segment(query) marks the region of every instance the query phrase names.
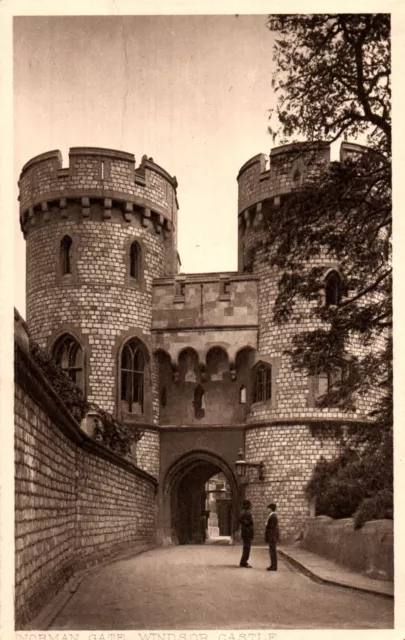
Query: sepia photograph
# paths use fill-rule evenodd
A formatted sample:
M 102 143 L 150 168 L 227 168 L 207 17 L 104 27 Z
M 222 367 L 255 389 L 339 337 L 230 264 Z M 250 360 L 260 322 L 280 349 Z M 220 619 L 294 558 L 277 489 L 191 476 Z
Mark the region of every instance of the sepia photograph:
M 14 372 L 14 538 L 14 623 L 18 640 L 78 640 L 84 630 L 86 640 L 151 640 L 274 640 L 281 630 L 394 630 L 394 532 L 392 251 L 391 13 L 305 13 L 292 13 L 248 12 L 243 13 L 192 13 L 125 15 L 14 15 L 12 23 L 13 94 Z

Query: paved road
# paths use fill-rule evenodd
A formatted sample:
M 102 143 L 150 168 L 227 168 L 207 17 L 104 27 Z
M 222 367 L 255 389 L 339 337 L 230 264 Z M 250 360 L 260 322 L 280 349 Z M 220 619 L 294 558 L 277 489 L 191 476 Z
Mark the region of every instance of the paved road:
M 159 548 L 131 558 L 118 561 L 93 572 L 84 579 L 76 592 L 54 621 L 51 628 L 60 630 L 95 629 L 99 630 L 152 629 L 326 629 L 356 629 L 393 628 L 393 601 L 382 597 L 315 583 L 280 560 L 279 572 L 265 572 L 268 558 L 266 549 L 253 549 L 251 555 L 252 569 L 240 569 L 238 563 L 242 547 L 236 546 L 207 545 Z

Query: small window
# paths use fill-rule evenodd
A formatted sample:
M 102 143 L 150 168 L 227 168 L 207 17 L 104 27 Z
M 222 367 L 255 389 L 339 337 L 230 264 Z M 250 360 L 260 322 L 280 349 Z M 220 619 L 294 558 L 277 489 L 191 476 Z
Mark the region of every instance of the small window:
M 229 295 L 230 293 L 230 288 L 231 284 L 229 280 L 222 280 L 221 278 L 220 283 L 220 295 Z
M 193 401 L 195 417 L 198 419 L 203 418 L 205 414 L 205 395 L 203 387 L 199 384 L 194 391 L 194 401 Z
M 79 388 L 83 389 L 83 352 L 80 345 L 70 334 L 66 334 L 59 339 L 54 348 L 53 353 L 53 358 L 61 368 Z
M 331 392 L 335 383 L 342 381 L 345 375 L 345 371 L 343 367 L 335 365 L 330 371 L 326 372 L 324 371 L 319 373 L 317 377 L 317 395 L 316 393 L 318 399 L 323 396 Z
M 253 402 L 264 402 L 271 399 L 272 390 L 271 375 L 271 365 L 261 364 L 254 370 L 253 393 Z
M 183 301 L 184 303 L 184 300 L 179 299 L 184 298 L 186 285 L 184 281 L 175 280 L 174 287 L 174 294 L 175 298 L 179 301 Z
M 72 263 L 71 259 L 72 241 L 71 237 L 66 235 L 61 241 L 60 246 L 60 263 L 61 271 L 62 275 L 72 274 Z
M 326 307 L 333 306 L 338 306 L 341 301 L 341 289 L 342 289 L 340 276 L 336 271 L 332 271 L 327 275 L 325 282 L 325 303 Z
M 133 414 L 142 414 L 144 405 L 144 387 L 145 359 L 142 345 L 137 339 L 133 339 L 124 345 L 121 357 L 121 405 L 124 411 Z
M 131 244 L 130 251 L 130 277 L 136 280 L 139 280 L 140 276 L 140 260 L 141 254 L 139 245 L 136 241 Z
M 105 174 L 105 165 L 104 161 L 101 161 L 101 180 L 104 180 Z
M 242 404 L 246 404 L 247 400 L 247 391 L 245 386 L 243 384 L 240 388 L 239 393 L 239 403 Z

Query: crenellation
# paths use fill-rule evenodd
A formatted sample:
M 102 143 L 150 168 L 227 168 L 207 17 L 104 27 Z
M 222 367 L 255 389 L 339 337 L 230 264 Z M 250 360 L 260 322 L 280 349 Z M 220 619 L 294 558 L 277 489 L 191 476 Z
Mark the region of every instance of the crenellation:
M 150 159 L 142 159 L 142 173 L 136 177 L 135 160 L 133 154 L 105 149 L 79 148 L 70 148 L 69 157 L 70 162 L 68 169 L 62 169 L 62 157 L 59 151 L 41 154 L 24 165 L 19 180 L 20 198 L 20 213 L 22 220 L 30 206 L 35 208 L 43 202 L 52 202 L 62 193 L 67 198 L 89 197 L 120 201 L 131 201 L 138 206 L 148 206 L 172 223 L 175 211 L 177 180 Z
M 322 142 L 314 143 L 299 143 L 287 145 L 273 149 L 270 154 L 270 168 L 266 169 L 266 155 L 260 154 L 255 156 L 241 167 L 237 178 L 239 191 L 238 212 L 240 215 L 265 200 L 273 200 L 298 188 L 306 181 L 317 176 L 330 161 L 330 154 L 329 143 Z

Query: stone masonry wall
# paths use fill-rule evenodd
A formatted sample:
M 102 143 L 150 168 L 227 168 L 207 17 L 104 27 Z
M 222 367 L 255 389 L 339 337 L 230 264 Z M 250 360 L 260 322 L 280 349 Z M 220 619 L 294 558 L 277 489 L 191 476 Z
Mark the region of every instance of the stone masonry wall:
M 137 336 L 144 342 L 150 354 L 151 344 L 152 296 L 152 280 L 154 275 L 163 273 L 164 250 L 160 235 L 145 229 L 136 218 L 129 225 L 123 223 L 114 210 L 111 221 L 79 220 L 77 211 L 71 210 L 69 220 L 64 220 L 58 215 L 53 223 L 32 228 L 27 235 L 27 321 L 33 338 L 43 347 L 51 348 L 59 335 L 68 330 L 72 331 L 78 338 L 85 350 L 86 368 L 86 389 L 89 400 L 96 402 L 107 411 L 117 412 L 117 364 L 119 351 L 123 343 L 132 336 Z M 127 256 L 132 240 L 138 240 L 144 253 L 143 280 L 138 284 L 129 283 L 127 277 Z M 72 237 L 73 259 L 77 273 L 58 278 L 59 243 L 66 233 Z M 150 401 L 146 417 L 152 421 L 152 407 Z M 94 218 L 98 207 L 94 205 Z
M 377 520 L 366 522 L 361 529 L 355 529 L 353 518 L 334 520 L 327 516 L 309 517 L 305 522 L 302 544 L 303 548 L 342 564 L 357 572 L 361 572 L 374 579 L 394 580 L 394 536 L 392 520 Z
M 159 478 L 160 452 L 159 430 L 144 428 L 144 434 L 136 445 L 136 460 L 138 466 L 156 478 Z
M 313 393 L 314 381 L 303 374 L 292 370 L 290 357 L 285 353 L 291 346 L 293 336 L 301 331 L 309 331 L 318 327 L 319 323 L 311 312 L 311 305 L 316 307 L 317 301 L 310 303 L 305 299 L 298 300 L 294 314 L 288 322 L 281 325 L 274 322 L 273 313 L 278 290 L 279 271 L 269 265 L 268 249 L 262 246 L 263 229 L 262 222 L 265 215 L 277 215 L 277 207 L 270 204 L 282 193 L 287 193 L 296 188 L 320 167 L 329 161 L 329 146 L 323 143 L 308 155 L 305 144 L 299 153 L 300 146 L 289 145 L 272 150 L 270 158 L 270 170 L 265 172 L 262 156 L 257 156 L 243 166 L 238 175 L 240 220 L 239 231 L 239 261 L 242 269 L 249 269 L 258 279 L 259 358 L 263 356 L 278 360 L 276 384 L 273 390 L 274 400 L 270 403 L 257 403 L 252 406 L 248 421 L 252 423 L 272 419 L 341 419 L 342 421 L 363 419 L 370 408 L 371 396 L 358 398 L 355 412 L 344 412 L 335 407 L 321 408 L 316 406 Z M 317 266 L 326 269 L 339 267 L 331 258 L 316 257 L 307 265 L 303 265 L 303 269 Z M 364 355 L 364 348 L 352 342 L 352 354 Z M 264 182 L 267 186 L 264 192 Z
M 78 477 L 78 491 L 76 536 L 77 552 L 81 557 L 108 552 L 112 548 L 124 547 L 139 542 L 155 542 L 156 522 L 155 488 L 151 483 L 134 481 L 133 474 L 98 456 L 90 455 L 87 451 L 79 450 L 77 463 Z
M 164 278 L 154 280 L 153 291 L 153 329 L 160 330 L 171 328 L 200 328 L 209 326 L 221 328 L 241 326 L 257 326 L 257 279 L 253 276 L 229 272 L 214 274 L 187 274 L 174 279 Z M 180 282 L 183 287 L 183 295 L 179 295 Z
M 334 457 L 339 451 L 340 438 L 339 431 L 332 428 L 318 428 L 309 424 L 278 424 L 248 428 L 245 434 L 245 449 L 246 459 L 250 462 L 264 461 L 265 469 L 265 481 L 258 480 L 256 469 L 249 469 L 249 482 L 246 488 L 246 497 L 252 501 L 252 512 L 256 528 L 255 543 L 262 542 L 264 538 L 264 531 L 268 515 L 267 505 L 274 501 L 277 505 L 281 538 L 285 540 L 295 536 L 299 533 L 305 517 L 309 515 L 309 505 L 305 495 L 304 489 L 312 473 L 313 468 L 321 455 L 327 459 Z
M 63 585 L 77 568 L 116 554 L 119 550 L 128 548 L 141 550 L 155 544 L 156 518 L 155 492 L 157 483 L 151 476 L 84 435 L 25 351 L 16 347 L 15 423 L 15 591 L 16 625 L 21 628 Z
M 60 152 L 52 151 L 33 158 L 23 167 L 20 178 L 20 221 L 27 243 L 27 320 L 32 336 L 41 346 L 51 350 L 59 336 L 66 332 L 72 333 L 82 346 L 84 353 L 84 391 L 91 402 L 127 421 L 158 424 L 159 407 L 152 363 L 151 327 L 152 321 L 152 279 L 178 272 L 177 247 L 177 181 L 151 159 L 144 156 L 141 165 L 135 169 L 135 156 L 124 152 L 95 148 L 72 148 L 69 155 L 69 168 L 63 169 Z M 148 353 L 148 364 L 145 376 L 145 396 L 142 416 L 126 414 L 121 410 L 119 364 L 121 349 L 125 341 L 135 336 L 143 342 Z M 143 460 L 148 469 L 155 469 L 159 456 L 158 443 L 146 437 L 139 447 L 149 456 Z M 72 239 L 71 258 L 71 273 L 62 274 L 60 260 L 60 244 L 66 234 Z M 130 244 L 137 240 L 141 252 L 139 278 L 130 277 L 129 261 Z
M 301 372 L 292 370 L 290 356 L 285 353 L 291 346 L 293 336 L 300 331 L 309 331 L 319 326 L 318 321 L 312 316 L 309 302 L 302 300 L 297 301 L 295 316 L 290 322 L 279 325 L 273 321 L 273 310 L 278 291 L 278 271 L 270 266 L 264 249 L 258 248 L 253 259 L 253 269 L 259 277 L 258 289 L 259 335 L 258 346 L 259 358 L 263 356 L 278 360 L 277 378 L 274 393 L 275 401 L 271 403 L 256 403 L 251 408 L 249 423 L 268 419 L 293 418 L 339 419 L 344 420 L 363 419 L 370 406 L 370 397 L 358 397 L 355 411 L 347 412 L 340 410 L 336 407 L 319 408 L 314 401 L 312 389 L 313 380 Z M 251 230 L 246 243 L 247 249 L 255 245 L 260 231 Z M 352 353 L 363 354 L 362 347 L 352 343 Z M 311 261 L 311 266 L 325 266 L 321 259 Z
M 53 421 L 25 392 L 22 388 L 16 385 L 15 394 L 15 595 L 16 619 L 26 619 L 42 604 L 47 593 L 58 589 L 71 575 L 75 558 L 76 486 L 76 446 L 61 432 Z

